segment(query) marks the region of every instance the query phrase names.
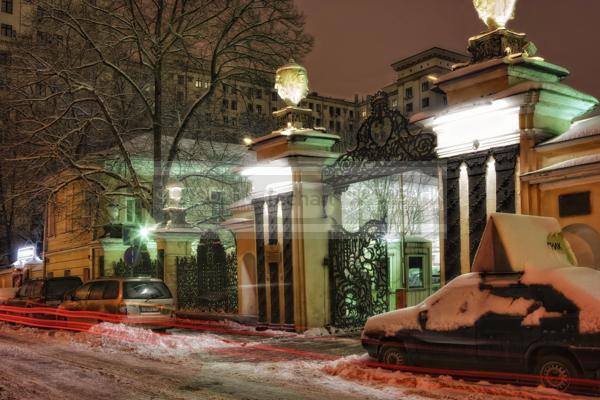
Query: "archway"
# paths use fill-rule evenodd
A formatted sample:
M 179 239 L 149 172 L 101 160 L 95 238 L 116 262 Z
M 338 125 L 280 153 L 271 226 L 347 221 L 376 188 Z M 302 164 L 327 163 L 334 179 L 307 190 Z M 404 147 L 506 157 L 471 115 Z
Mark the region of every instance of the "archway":
M 575 224 L 567 226 L 563 229 L 565 236 L 569 242 L 576 256 L 580 266 L 589 267 L 597 269 L 600 269 L 600 234 L 593 228 L 585 224 Z
M 242 259 L 240 287 L 240 313 L 244 315 L 258 315 L 257 284 L 257 278 L 256 261 L 253 254 L 247 253 Z

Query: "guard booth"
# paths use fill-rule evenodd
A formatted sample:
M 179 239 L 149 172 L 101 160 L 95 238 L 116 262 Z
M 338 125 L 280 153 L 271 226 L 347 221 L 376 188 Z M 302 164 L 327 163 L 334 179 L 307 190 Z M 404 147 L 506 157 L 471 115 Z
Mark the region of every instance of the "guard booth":
M 434 292 L 433 286 L 432 257 L 432 245 L 430 240 L 417 236 L 406 236 L 403 241 L 399 240 L 388 242 L 388 259 L 390 282 L 390 299 L 389 297 L 390 310 L 402 308 L 417 305 Z

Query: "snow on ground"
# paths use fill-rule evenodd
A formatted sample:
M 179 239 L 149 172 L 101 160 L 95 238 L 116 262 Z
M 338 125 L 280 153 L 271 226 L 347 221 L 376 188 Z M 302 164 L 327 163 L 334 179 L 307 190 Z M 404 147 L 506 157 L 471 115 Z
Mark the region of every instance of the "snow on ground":
M 232 337 L 175 329 L 170 336 L 128 326 L 104 324 L 96 326 L 89 332 L 79 333 L 22 327 L 0 324 L 0 353 L 8 338 L 15 337 L 15 343 L 31 343 L 16 351 L 15 360 L 31 364 L 31 372 L 40 368 L 38 382 L 44 383 L 44 365 L 51 366 L 64 363 L 65 373 L 74 376 L 95 374 L 102 377 L 107 373 L 119 377 L 122 383 L 115 383 L 120 393 L 130 393 L 130 387 L 135 381 L 134 393 L 147 390 L 152 391 L 154 386 L 162 393 L 170 393 L 156 398 L 273 399 L 323 399 L 396 399 L 419 400 L 429 399 L 452 400 L 510 400 L 518 399 L 563 400 L 575 397 L 537 388 L 525 388 L 481 382 L 469 383 L 448 377 L 438 377 L 374 368 L 364 365 L 369 358 L 363 353 L 330 361 L 286 353 L 284 347 L 279 347 L 281 352 L 270 353 L 268 349 L 277 347 L 277 338 Z M 333 337 L 307 338 L 298 335 L 294 339 L 280 338 L 282 346 L 292 341 L 308 354 L 316 349 L 315 340 L 334 341 L 342 346 L 350 346 L 346 339 Z M 57 362 L 34 361 L 36 353 L 47 351 Z M 73 361 L 91 359 L 80 371 Z M 2 378 L 0 374 L 0 399 L 25 397 L 2 397 Z M 98 394 L 101 388 L 93 388 Z
M 404 395 L 423 398 L 454 399 L 459 400 L 466 399 L 475 400 L 479 399 L 486 400 L 514 399 L 527 400 L 562 400 L 580 398 L 571 395 L 565 394 L 546 388 L 518 387 L 511 385 L 494 384 L 483 381 L 477 382 L 467 382 L 447 376 L 433 376 L 388 370 L 366 366 L 365 362 L 370 361 L 367 355 L 346 357 L 323 366 L 321 370 L 328 374 L 349 380 L 367 383 L 375 387 L 385 387 L 389 390 L 395 388 Z

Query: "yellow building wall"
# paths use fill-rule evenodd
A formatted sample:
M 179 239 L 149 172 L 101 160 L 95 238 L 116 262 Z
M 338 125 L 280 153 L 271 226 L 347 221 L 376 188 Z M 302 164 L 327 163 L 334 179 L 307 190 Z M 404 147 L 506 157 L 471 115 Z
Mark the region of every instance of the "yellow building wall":
M 4 271 L 0 272 L 0 288 L 9 288 L 13 287 L 13 283 L 12 278 L 13 274 L 12 273 L 12 268 L 11 268 Z
M 551 188 L 541 188 L 541 215 L 555 217 L 560 223 L 563 228 L 570 225 L 577 224 L 586 224 L 592 227 L 598 232 L 600 232 L 600 177 L 598 177 L 596 182 L 589 182 L 582 184 L 565 187 Z M 591 214 L 587 215 L 567 217 L 560 217 L 558 205 L 559 203 L 559 196 L 566 194 L 581 192 L 587 192 L 590 191 L 591 210 Z

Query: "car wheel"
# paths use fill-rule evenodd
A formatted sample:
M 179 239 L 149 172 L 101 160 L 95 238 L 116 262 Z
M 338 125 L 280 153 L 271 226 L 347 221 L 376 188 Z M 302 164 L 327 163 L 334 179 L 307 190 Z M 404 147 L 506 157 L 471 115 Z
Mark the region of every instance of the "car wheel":
M 537 364 L 536 372 L 540 378 L 540 382 L 543 386 L 564 392 L 574 385 L 572 385 L 572 379 L 577 378 L 578 374 L 577 369 L 569 359 L 560 355 L 548 355 L 540 358 Z
M 390 365 L 404 365 L 406 361 L 406 354 L 404 349 L 401 343 L 391 343 L 387 344 L 384 344 L 380 350 L 379 357 L 379 361 L 385 364 Z

